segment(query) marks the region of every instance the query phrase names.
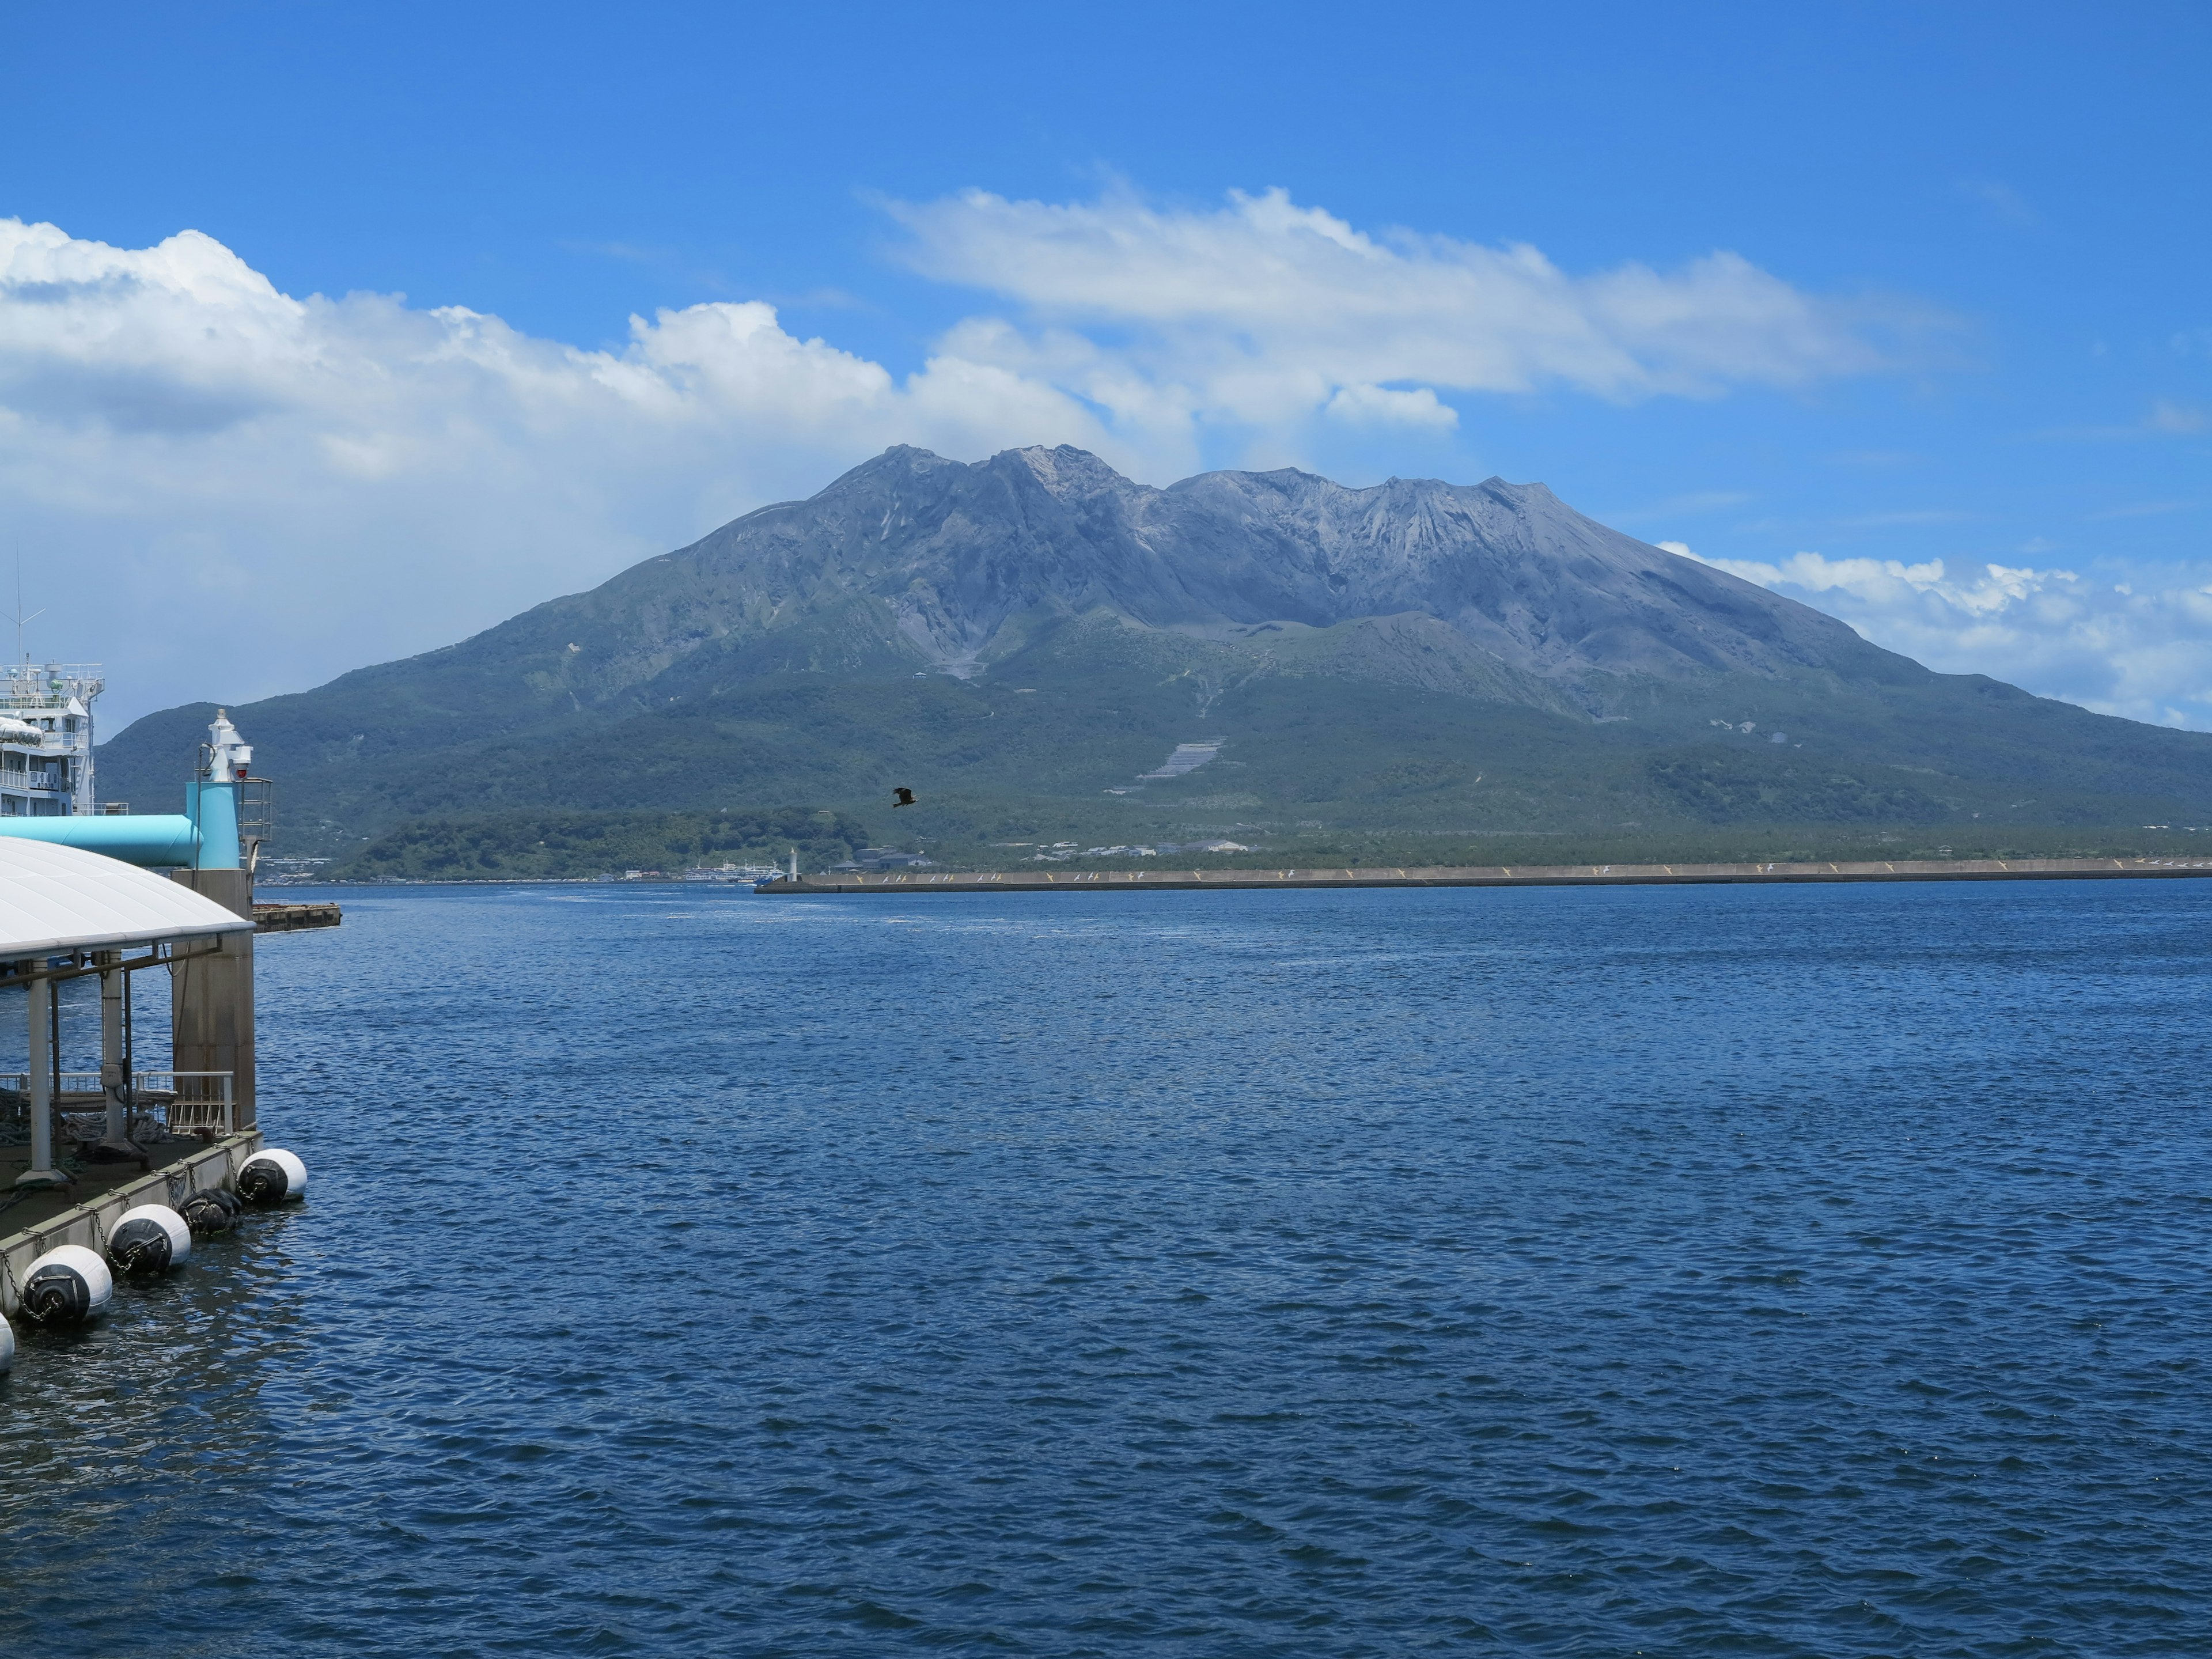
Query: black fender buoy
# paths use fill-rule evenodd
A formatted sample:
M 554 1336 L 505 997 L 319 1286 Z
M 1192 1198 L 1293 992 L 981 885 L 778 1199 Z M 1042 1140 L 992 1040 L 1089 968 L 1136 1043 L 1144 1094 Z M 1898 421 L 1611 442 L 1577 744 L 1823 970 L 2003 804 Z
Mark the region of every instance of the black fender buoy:
M 237 1196 L 248 1204 L 263 1207 L 304 1198 L 308 1176 L 303 1161 L 287 1150 L 270 1148 L 253 1155 L 240 1170 L 236 1182 Z
M 20 1312 L 37 1324 L 57 1326 L 84 1322 L 105 1310 L 112 1297 L 112 1277 L 106 1264 L 96 1253 L 82 1246 L 64 1244 L 34 1260 L 23 1281 L 19 1301 Z
M 149 1204 L 133 1207 L 124 1213 L 109 1234 L 107 1256 L 115 1271 L 128 1274 L 156 1273 L 183 1264 L 191 1255 L 191 1230 L 183 1217 L 166 1205 Z
M 198 1190 L 187 1196 L 179 1206 L 177 1212 L 193 1234 L 204 1237 L 228 1231 L 237 1224 L 242 1211 L 236 1197 L 220 1188 Z

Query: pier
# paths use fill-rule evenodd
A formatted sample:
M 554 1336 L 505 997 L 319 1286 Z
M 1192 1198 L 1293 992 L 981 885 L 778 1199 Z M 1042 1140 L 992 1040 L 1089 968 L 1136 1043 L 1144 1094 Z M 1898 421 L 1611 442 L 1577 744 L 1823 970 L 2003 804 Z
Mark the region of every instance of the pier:
M 328 902 L 257 902 L 252 890 L 259 837 L 251 808 L 267 784 L 247 775 L 251 751 L 220 712 L 181 816 L 100 813 L 0 814 L 0 988 L 24 993 L 25 1059 L 20 1070 L 0 1071 L 0 1340 L 10 1317 L 71 1321 L 97 1315 L 112 1288 L 105 1258 L 143 1267 L 146 1229 L 165 1233 L 156 1269 L 189 1257 L 189 1233 L 228 1227 L 242 1200 L 264 1205 L 304 1193 L 305 1167 L 291 1152 L 265 1147 L 258 1123 L 255 1063 L 254 936 L 340 925 L 340 907 Z M 98 1069 L 66 1068 L 62 1015 L 65 987 L 97 981 Z M 134 1004 L 149 992 L 169 1003 L 167 1064 L 138 1053 Z M 50 1297 L 57 1273 L 76 1280 L 80 1297 Z M 9 740 L 31 746 L 33 730 L 27 727 Z M 14 1343 L 0 1340 L 2 1370 Z
M 289 902 L 253 900 L 252 912 L 258 933 L 296 931 L 340 926 L 342 921 L 342 908 L 335 902 Z
M 75 1244 L 101 1253 L 117 1221 L 132 1207 L 155 1202 L 181 1210 L 194 1193 L 234 1190 L 238 1172 L 264 1144 L 258 1127 L 202 1140 L 196 1137 L 148 1143 L 145 1165 L 88 1165 L 78 1173 L 71 1187 L 21 1192 L 0 1206 L 0 1316 L 15 1316 L 27 1273 L 33 1262 L 58 1246 Z M 0 1194 L 24 1167 L 27 1159 L 19 1151 L 11 1158 L 0 1158 Z
M 0 1170 L 9 1177 L 0 1195 L 0 1317 L 18 1311 L 32 1265 L 49 1250 L 70 1244 L 101 1254 L 109 1229 L 135 1201 L 182 1204 L 201 1189 L 231 1185 L 239 1169 L 260 1149 L 253 1090 L 251 879 L 243 870 L 188 870 L 179 881 L 95 853 L 40 840 L 0 837 L 0 983 L 23 991 L 27 1059 L 21 1071 L 0 1074 Z M 63 1068 L 58 994 L 65 983 L 96 981 L 100 1066 L 88 1073 Z M 134 1042 L 134 981 L 149 971 L 167 981 L 173 1031 L 169 1066 L 155 1071 L 139 1063 Z
M 1231 889 L 1392 888 L 1834 884 L 1838 883 L 2088 879 L 2153 879 L 2212 877 L 2212 858 L 2141 858 L 1960 860 L 1832 862 L 1460 866 L 1373 866 L 1200 870 L 842 872 L 781 878 L 756 890 L 771 897 L 841 893 L 896 894 L 1019 891 L 1061 893 Z

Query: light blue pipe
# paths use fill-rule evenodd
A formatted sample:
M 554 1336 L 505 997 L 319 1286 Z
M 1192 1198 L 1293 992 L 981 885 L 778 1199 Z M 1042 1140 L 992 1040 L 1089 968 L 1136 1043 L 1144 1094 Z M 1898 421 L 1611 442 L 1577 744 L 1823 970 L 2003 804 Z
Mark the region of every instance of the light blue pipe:
M 191 867 L 199 863 L 203 842 L 201 831 L 188 815 L 140 815 L 0 817 L 0 835 L 69 846 L 101 854 L 131 864 L 152 867 Z M 228 845 L 234 850 L 228 867 L 236 868 L 234 811 Z
M 234 870 L 240 868 L 237 799 L 239 786 L 234 782 L 194 781 L 186 784 L 186 814 L 198 827 L 197 868 Z

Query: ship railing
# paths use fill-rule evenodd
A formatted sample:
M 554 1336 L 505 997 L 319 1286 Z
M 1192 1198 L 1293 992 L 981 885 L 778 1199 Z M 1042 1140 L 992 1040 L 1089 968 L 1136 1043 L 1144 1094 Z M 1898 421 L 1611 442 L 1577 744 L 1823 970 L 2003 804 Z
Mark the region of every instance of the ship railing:
M 171 1136 L 224 1134 L 234 1132 L 234 1073 L 156 1069 L 134 1072 L 131 1103 L 133 1133 L 140 1124 L 160 1123 Z M 61 1072 L 56 1106 L 65 1115 L 105 1114 L 106 1100 L 100 1072 Z M 0 1139 L 27 1127 L 29 1076 L 25 1073 L 0 1073 Z

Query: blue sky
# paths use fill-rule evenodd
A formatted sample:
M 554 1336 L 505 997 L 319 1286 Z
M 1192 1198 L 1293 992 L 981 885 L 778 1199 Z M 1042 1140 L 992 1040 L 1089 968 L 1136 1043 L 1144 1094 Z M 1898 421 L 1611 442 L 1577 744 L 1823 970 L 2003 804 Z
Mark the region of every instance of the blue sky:
M 458 637 L 828 477 L 893 441 L 974 457 L 1012 443 L 1085 441 L 1150 483 L 1210 465 L 1299 464 L 1357 484 L 1396 474 L 1544 480 L 1584 511 L 1830 609 L 1895 649 L 2135 716 L 2212 728 L 2212 15 L 2200 6 L 1071 8 L 386 6 L 14 9 L 1 15 L 0 236 L 0 552 L 23 557 L 34 648 L 110 664 L 109 720 L 199 696 L 245 698 Z M 246 623 L 260 643 L 243 658 L 211 657 L 194 639 Z

